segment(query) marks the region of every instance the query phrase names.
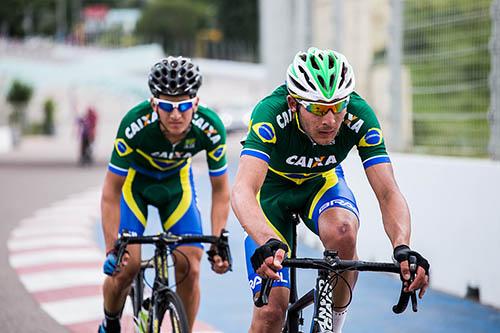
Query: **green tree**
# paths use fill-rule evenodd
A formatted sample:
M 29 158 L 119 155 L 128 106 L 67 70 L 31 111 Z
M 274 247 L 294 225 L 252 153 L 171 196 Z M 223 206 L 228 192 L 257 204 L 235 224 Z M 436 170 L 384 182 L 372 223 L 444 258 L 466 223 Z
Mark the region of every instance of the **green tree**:
M 14 131 L 15 143 L 19 140 L 20 134 L 28 129 L 26 118 L 26 107 L 28 103 L 31 98 L 33 91 L 32 87 L 18 80 L 14 80 L 12 84 L 9 89 L 7 96 L 7 100 L 12 106 L 12 110 L 9 116 L 9 122 Z
M 55 121 L 54 117 L 55 109 L 55 103 L 53 99 L 51 98 L 47 98 L 44 103 L 44 108 L 43 106 L 44 113 L 44 117 L 42 125 L 43 133 L 47 135 L 53 135 L 55 132 Z
M 217 19 L 218 24 L 223 33 L 226 40 L 232 40 L 245 41 L 250 43 L 255 47 L 257 47 L 258 39 L 258 0 L 216 0 L 218 10 Z
M 184 42 L 191 43 L 196 39 L 196 35 L 199 30 L 207 27 L 210 20 L 209 13 L 209 5 L 203 2 L 188 0 L 156 0 L 147 4 L 143 10 L 142 15 L 136 26 L 136 33 L 147 42 L 158 42 L 162 44 L 164 49 L 167 53 L 174 51 L 179 52 L 175 49 L 179 44 Z M 180 50 L 185 54 L 190 55 L 193 51 L 192 46 L 187 50 Z

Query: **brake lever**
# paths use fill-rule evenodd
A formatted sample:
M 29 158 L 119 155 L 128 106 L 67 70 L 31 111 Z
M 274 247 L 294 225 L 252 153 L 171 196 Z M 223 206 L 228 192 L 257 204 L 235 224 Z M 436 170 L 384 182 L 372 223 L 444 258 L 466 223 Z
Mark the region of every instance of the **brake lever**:
M 418 267 L 417 266 L 417 258 L 414 256 L 410 256 L 409 259 L 410 275 L 410 279 L 409 286 L 414 281 Z M 416 291 L 414 290 L 410 292 L 410 296 L 412 305 L 412 309 L 413 313 L 418 311 L 418 306 L 417 302 Z
M 117 254 L 117 260 L 115 272 L 120 272 L 121 270 L 121 261 L 123 256 L 126 251 L 126 248 L 128 244 L 128 238 L 129 234 L 125 232 L 121 234 L 120 238 L 115 241 L 115 243 L 114 248 Z
M 269 296 L 271 291 L 274 280 L 272 279 L 266 278 L 262 278 L 261 283 L 261 288 L 260 293 L 256 296 L 253 297 L 254 305 L 258 308 L 268 304 L 269 300 Z
M 417 304 L 416 291 L 408 292 L 404 291 L 405 287 L 405 281 L 402 281 L 401 293 L 398 302 L 392 309 L 394 313 L 399 314 L 405 311 L 411 298 L 413 312 L 417 312 Z M 409 261 L 410 275 L 410 279 L 408 282 L 408 287 L 412 283 L 414 279 L 416 274 L 417 268 L 416 262 L 417 260 L 415 256 L 410 256 L 408 260 Z

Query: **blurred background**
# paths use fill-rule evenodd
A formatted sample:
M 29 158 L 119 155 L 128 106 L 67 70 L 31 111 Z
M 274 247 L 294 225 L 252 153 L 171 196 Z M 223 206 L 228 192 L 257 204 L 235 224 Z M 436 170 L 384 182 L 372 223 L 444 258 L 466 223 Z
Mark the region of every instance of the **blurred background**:
M 498 259 L 495 254 L 500 251 L 500 213 L 498 209 L 500 181 L 500 6 L 500 0 L 272 0 L 106 0 L 3 0 L 0 9 L 0 172 L 6 185 L 2 191 L 3 210 L 10 214 L 1 241 L 7 243 L 11 231 L 21 219 L 36 212 L 11 204 L 21 200 L 30 186 L 37 186 L 38 175 L 56 179 L 62 174 L 82 179 L 81 184 L 53 185 L 39 205 L 34 197 L 33 206 L 43 206 L 79 189 L 100 187 L 119 122 L 128 109 L 149 97 L 147 74 L 152 64 L 166 55 L 181 55 L 193 57 L 203 73 L 203 85 L 199 93 L 202 102 L 218 112 L 229 132 L 228 147 L 232 178 L 236 169 L 239 149 L 238 140 L 245 132 L 253 106 L 285 80 L 286 69 L 296 52 L 312 46 L 335 49 L 345 54 L 355 69 L 357 90 L 375 110 L 383 128 L 399 184 L 408 200 L 412 213 L 414 230 L 412 244 L 429 257 L 433 268 L 432 288 L 451 295 L 470 298 L 494 309 L 488 315 L 495 329 L 500 329 L 500 296 Z M 343 163 L 350 184 L 363 214 L 359 242 L 360 258 L 388 260 L 391 250 L 381 224 L 377 205 L 355 152 Z M 92 125 L 92 160 L 85 162 L 81 156 L 81 133 L 89 120 Z M 302 239 L 313 248 L 318 248 L 318 240 L 303 232 Z M 24 188 L 17 183 L 27 172 L 34 176 Z M 198 160 L 200 178 L 206 177 L 202 160 Z M 14 272 L 7 270 L 6 277 L 14 280 Z M 237 277 L 246 289 L 244 277 Z M 231 215 L 231 224 L 238 225 Z

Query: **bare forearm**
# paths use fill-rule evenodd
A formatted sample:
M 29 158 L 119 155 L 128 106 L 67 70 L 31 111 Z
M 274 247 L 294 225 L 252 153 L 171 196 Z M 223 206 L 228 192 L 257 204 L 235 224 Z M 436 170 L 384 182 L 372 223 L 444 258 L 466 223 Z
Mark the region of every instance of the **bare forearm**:
M 232 194 L 232 207 L 240 223 L 244 229 L 251 237 L 255 241 L 260 245 L 261 245 L 271 238 L 279 238 L 273 230 L 267 223 L 261 208 L 258 203 L 255 195 L 249 191 L 246 191 L 240 188 L 235 187 Z
M 385 230 L 391 242 L 393 247 L 395 247 L 402 244 L 409 245 L 411 232 L 410 213 L 406 201 L 403 196 L 399 191 L 392 191 L 380 202 L 380 206 Z
M 226 226 L 228 216 L 229 212 L 229 190 L 219 191 L 214 190 L 212 193 L 211 222 L 212 220 L 212 235 L 219 235 L 221 230 Z
M 120 197 L 114 197 L 107 195 L 103 195 L 101 202 L 101 206 L 102 226 L 105 242 L 106 247 L 106 251 L 111 250 L 117 237 L 119 225 L 120 217 Z

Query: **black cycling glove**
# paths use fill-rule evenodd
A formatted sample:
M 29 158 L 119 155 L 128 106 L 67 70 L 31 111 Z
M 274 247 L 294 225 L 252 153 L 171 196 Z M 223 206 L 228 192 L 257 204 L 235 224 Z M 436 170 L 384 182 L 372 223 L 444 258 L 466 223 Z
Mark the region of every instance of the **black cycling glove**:
M 209 250 L 207 251 L 206 252 L 208 256 L 208 260 L 213 266 L 214 262 L 214 257 L 215 255 L 219 255 L 217 246 L 213 244 L 212 244 Z
M 256 271 L 262 265 L 267 257 L 273 257 L 275 253 L 278 249 L 283 249 L 287 254 L 288 250 L 288 246 L 284 243 L 277 239 L 271 238 L 263 245 L 257 248 L 254 253 L 251 257 L 252 268 Z
M 429 271 L 430 265 L 428 261 L 416 251 L 412 251 L 407 245 L 400 245 L 395 248 L 394 249 L 393 255 L 395 260 L 400 263 L 409 259 L 410 256 L 415 256 L 417 260 L 416 264 L 421 267 L 424 268 L 426 275 L 429 275 Z

